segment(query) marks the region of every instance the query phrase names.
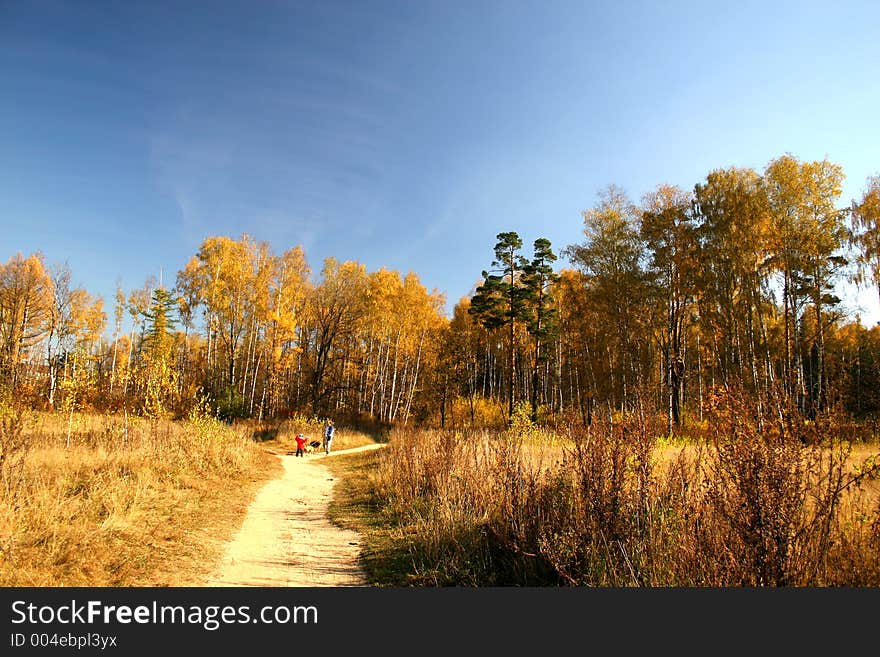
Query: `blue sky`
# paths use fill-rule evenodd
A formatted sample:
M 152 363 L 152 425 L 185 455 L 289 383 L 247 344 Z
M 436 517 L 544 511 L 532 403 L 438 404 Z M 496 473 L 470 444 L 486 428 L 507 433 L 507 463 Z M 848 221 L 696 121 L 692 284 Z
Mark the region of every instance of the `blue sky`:
M 109 313 L 117 279 L 128 290 L 163 271 L 167 283 L 209 235 L 249 233 L 279 252 L 300 243 L 316 273 L 327 256 L 418 274 L 424 285 L 446 293 L 450 307 L 470 290 L 491 262 L 496 233 L 515 229 L 527 244 L 546 236 L 557 251 L 582 239 L 582 211 L 595 203 L 598 190 L 615 183 L 636 200 L 662 182 L 690 189 L 712 169 L 737 165 L 760 169 L 786 151 L 805 161 L 828 157 L 847 173 L 842 205 L 861 195 L 868 176 L 880 172 L 879 2 L 601 2 L 525 1 L 84 2 L 0 0 L 0 259 L 41 249 L 49 263 L 69 262 L 75 283 L 104 296 Z M 873 289 L 861 294 L 867 324 L 880 319 Z

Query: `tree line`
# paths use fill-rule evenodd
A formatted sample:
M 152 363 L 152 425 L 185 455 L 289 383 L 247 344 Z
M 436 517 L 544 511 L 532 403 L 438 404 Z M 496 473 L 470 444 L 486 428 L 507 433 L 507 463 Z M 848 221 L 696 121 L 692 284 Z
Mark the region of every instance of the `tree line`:
M 413 272 L 405 276 L 385 269 L 369 273 L 363 264 L 326 259 L 316 283 L 300 246 L 275 255 L 267 244 L 246 236 L 206 238 L 169 289 L 149 278 L 142 287 L 128 291 L 117 288 L 111 339 L 104 338 L 107 319 L 102 300 L 69 286 L 70 274 L 68 267 L 47 268 L 40 254 L 13 256 L 0 270 L 0 333 L 3 380 L 36 405 L 95 408 L 157 416 L 185 414 L 194 404 L 208 402 L 224 417 L 280 417 L 297 412 L 318 414 L 343 411 L 392 423 L 412 416 L 424 370 L 433 357 L 445 301 L 440 293 L 427 291 Z
M 714 170 L 691 190 L 663 184 L 644 196 L 637 205 L 614 185 L 601 192 L 595 206 L 584 211 L 584 241 L 562 249 L 574 266 L 548 278 L 549 286 L 535 302 L 530 270 L 537 265 L 520 259 L 515 235 L 499 233 L 494 265 L 502 274 L 487 273 L 475 296 L 460 301 L 451 324 L 452 340 L 458 342 L 456 378 L 461 389 L 484 396 L 530 399 L 533 417 L 537 400 L 551 411 L 575 410 L 588 424 L 595 409 L 624 412 L 638 409 L 664 413 L 670 433 L 686 414 L 699 421 L 712 389 L 737 387 L 761 400 L 782 397 L 809 416 L 838 407 L 860 415 L 876 411 L 878 332 L 848 318 L 834 289 L 843 280 L 877 285 L 880 280 L 880 177 L 870 177 L 862 198 L 841 206 L 843 169 L 830 161 L 804 162 L 788 154 L 771 161 L 763 172 L 735 167 Z M 553 257 L 547 244 L 534 243 L 542 263 Z M 506 341 L 498 338 L 500 322 L 508 333 Z M 516 299 L 534 299 L 518 309 Z M 498 305 L 486 304 L 487 293 Z M 504 286 L 518 285 L 519 293 Z
M 535 420 L 568 412 L 588 424 L 595 414 L 647 410 L 665 415 L 669 432 L 687 420 L 698 421 L 713 389 L 736 387 L 760 400 L 780 394 L 809 416 L 835 408 L 863 417 L 878 410 L 880 334 L 846 315 L 834 288 L 844 279 L 880 286 L 880 177 L 869 178 L 861 198 L 841 204 L 843 169 L 828 160 L 809 162 L 784 154 L 761 171 L 735 167 L 714 170 L 690 190 L 661 184 L 636 203 L 612 185 L 583 214 L 583 241 L 561 249 L 572 267 L 553 269 L 558 257 L 547 238 L 536 238 L 528 255 L 517 232 L 499 232 L 490 266 L 481 272 L 473 293 L 456 303 L 451 319 L 444 316 L 445 297 L 424 287 L 416 274 L 381 269 L 370 272 L 361 263 L 327 258 L 315 277 L 300 246 L 278 253 L 247 235 L 208 237 L 167 288 L 150 279 L 128 292 L 117 285 L 110 326 L 103 299 L 72 285 L 67 266 L 48 267 L 40 253 L 14 256 L 0 266 L 0 375 L 4 384 L 35 406 L 97 409 L 151 415 L 185 415 L 194 404 L 210 403 L 223 417 L 277 418 L 296 413 L 339 414 L 386 423 L 473 424 L 504 421 L 521 412 Z

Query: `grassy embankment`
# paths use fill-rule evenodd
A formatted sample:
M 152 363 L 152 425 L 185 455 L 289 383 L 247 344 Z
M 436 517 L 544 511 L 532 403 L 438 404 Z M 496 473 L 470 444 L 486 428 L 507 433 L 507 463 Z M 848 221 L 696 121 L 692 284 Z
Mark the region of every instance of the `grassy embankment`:
M 248 504 L 264 481 L 281 472 L 277 461 L 255 443 L 251 428 L 231 427 L 206 417 L 194 417 L 189 422 L 151 421 L 139 418 L 77 414 L 69 425 L 68 417 L 55 414 L 16 411 L 6 406 L 0 412 L 0 586 L 182 586 L 198 584 L 221 556 L 223 545 L 240 525 Z
M 331 509 L 336 522 L 364 533 L 363 564 L 375 585 L 420 586 L 455 585 L 614 586 L 880 586 L 880 445 L 875 436 L 856 436 L 851 428 L 828 422 L 806 422 L 792 414 L 781 424 L 749 420 L 749 409 L 731 404 L 690 439 L 671 442 L 657 439 L 663 428 L 646 417 L 553 432 L 536 429 L 496 432 L 396 431 L 384 451 L 338 459 L 330 464 L 343 481 Z

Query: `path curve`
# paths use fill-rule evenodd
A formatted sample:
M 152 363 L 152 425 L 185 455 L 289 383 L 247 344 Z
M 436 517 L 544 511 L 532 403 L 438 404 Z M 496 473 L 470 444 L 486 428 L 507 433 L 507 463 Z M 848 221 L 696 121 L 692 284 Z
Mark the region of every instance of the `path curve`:
M 358 563 L 360 540 L 358 532 L 339 528 L 330 522 L 327 512 L 335 480 L 323 460 L 339 454 L 353 453 L 379 448 L 383 444 L 371 444 L 365 446 L 331 452 L 330 456 L 321 452 L 299 457 L 286 454 L 277 454 L 284 467 L 283 476 L 266 484 L 249 507 L 244 523 L 235 538 L 227 544 L 224 556 L 216 573 L 205 582 L 204 586 L 243 586 L 298 587 L 323 586 L 340 587 L 369 585 Z

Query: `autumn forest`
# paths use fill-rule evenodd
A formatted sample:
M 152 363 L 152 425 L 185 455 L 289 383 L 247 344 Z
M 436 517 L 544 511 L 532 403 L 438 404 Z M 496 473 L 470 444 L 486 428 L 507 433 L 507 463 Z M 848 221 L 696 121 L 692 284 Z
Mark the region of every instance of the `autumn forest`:
M 303 247 L 270 245 L 248 235 L 207 237 L 175 275 L 117 291 L 112 303 L 72 284 L 73 272 L 34 253 L 13 255 L 0 268 L 0 583 L 7 585 L 189 585 L 205 581 L 221 556 L 204 539 L 228 540 L 260 485 L 275 479 L 296 434 L 319 437 L 327 417 L 339 423 L 332 469 L 346 502 L 335 521 L 364 534 L 361 565 L 375 585 L 703 586 L 876 585 L 880 580 L 880 456 L 876 452 L 880 395 L 880 331 L 849 315 L 837 292 L 842 281 L 880 288 L 880 177 L 870 178 L 857 199 L 842 199 L 843 169 L 828 160 L 809 162 L 784 154 L 760 171 L 742 168 L 715 169 L 690 190 L 662 184 L 636 202 L 614 185 L 601 192 L 583 216 L 583 241 L 564 245 L 502 229 L 474 276 L 474 290 L 447 315 L 444 294 L 426 289 L 417 275 L 328 258 L 313 272 Z M 344 453 L 368 445 L 385 448 L 364 455 Z
M 500 232 L 471 298 L 461 298 L 448 320 L 442 293 L 426 290 L 417 276 L 329 259 L 314 273 L 301 246 L 278 250 L 247 235 L 207 237 L 170 286 L 151 278 L 137 289 L 121 289 L 110 303 L 72 285 L 69 268 L 48 265 L 39 253 L 13 255 L 0 269 L 0 347 L 4 383 L 36 408 L 112 411 L 147 416 L 183 417 L 194 404 L 209 403 L 222 418 L 280 418 L 295 413 L 341 416 L 383 423 L 440 426 L 502 425 L 519 411 L 535 421 L 565 414 L 588 424 L 595 413 L 624 412 L 645 405 L 666 418 L 669 433 L 692 421 L 699 422 L 712 390 L 735 387 L 755 396 L 781 393 L 809 417 L 832 408 L 861 419 L 880 411 L 880 334 L 843 314 L 834 287 L 843 279 L 875 285 L 880 274 L 880 177 L 868 180 L 861 199 L 841 199 L 843 168 L 828 161 L 806 162 L 784 154 L 761 171 L 736 168 L 714 170 L 690 190 L 661 184 L 637 204 L 612 185 L 583 214 L 583 242 L 556 246 L 539 236 L 531 243 L 513 232 Z M 564 254 L 574 266 L 556 271 L 554 264 Z

